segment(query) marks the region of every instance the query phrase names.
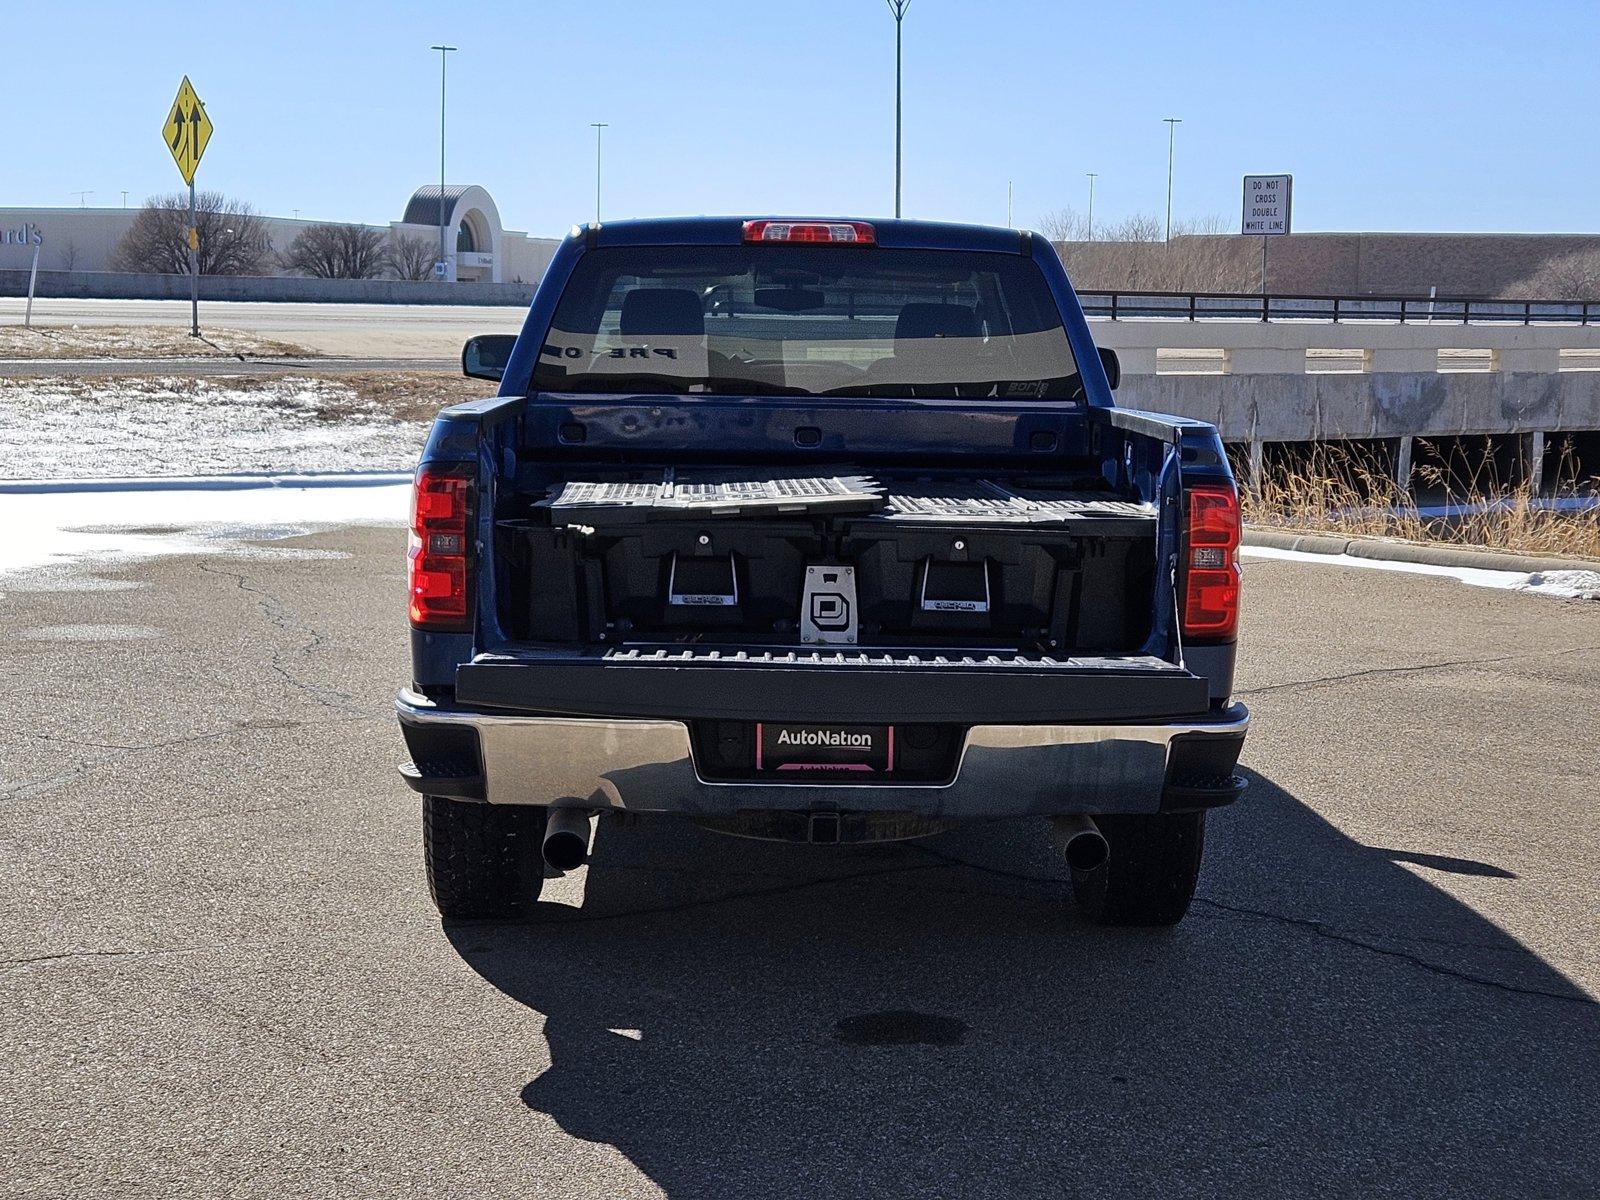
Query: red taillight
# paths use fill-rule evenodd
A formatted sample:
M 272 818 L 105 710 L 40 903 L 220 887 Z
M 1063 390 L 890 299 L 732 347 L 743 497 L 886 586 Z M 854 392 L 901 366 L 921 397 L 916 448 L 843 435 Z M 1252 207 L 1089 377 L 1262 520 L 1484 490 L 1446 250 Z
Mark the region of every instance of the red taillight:
M 743 225 L 743 240 L 747 243 L 820 243 L 866 245 L 875 244 L 875 231 L 870 223 L 855 221 L 799 221 L 764 219 L 747 221 Z
M 1237 492 L 1230 486 L 1203 485 L 1189 489 L 1186 494 L 1188 510 L 1183 577 L 1183 633 L 1190 638 L 1227 639 L 1236 634 L 1240 594 L 1240 573 L 1237 558 L 1241 529 Z
M 458 631 L 471 629 L 469 556 L 472 473 L 471 468 L 424 466 L 418 470 L 414 486 L 409 549 L 410 623 L 416 628 L 440 631 Z

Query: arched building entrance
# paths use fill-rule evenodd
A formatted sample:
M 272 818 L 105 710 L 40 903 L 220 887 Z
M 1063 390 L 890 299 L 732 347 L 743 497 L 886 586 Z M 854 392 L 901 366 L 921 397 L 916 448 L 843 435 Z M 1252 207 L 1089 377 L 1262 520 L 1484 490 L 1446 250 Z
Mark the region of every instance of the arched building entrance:
M 445 280 L 503 282 L 503 229 L 496 205 L 485 189 L 475 185 L 445 185 L 442 203 L 440 185 L 426 185 L 417 189 L 408 203 L 401 221 L 392 227 L 392 235 L 431 238 L 435 245 L 439 244 L 441 226 L 445 231 L 444 244 Z

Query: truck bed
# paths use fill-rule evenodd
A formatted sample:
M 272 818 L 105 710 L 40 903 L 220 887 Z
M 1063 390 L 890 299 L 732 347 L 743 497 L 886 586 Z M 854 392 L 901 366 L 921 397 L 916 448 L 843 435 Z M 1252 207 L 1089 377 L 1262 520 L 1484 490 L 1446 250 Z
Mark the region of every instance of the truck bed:
M 649 468 L 564 478 L 510 507 L 497 526 L 506 583 L 505 623 L 514 640 L 565 644 L 682 643 L 785 649 L 834 643 L 891 648 L 961 647 L 1026 655 L 1125 654 L 1140 650 L 1149 631 L 1157 523 L 1156 507 L 1092 481 L 1063 476 L 982 475 L 839 470 L 835 473 Z M 831 635 L 802 611 L 816 571 L 835 571 L 842 580 L 849 631 Z

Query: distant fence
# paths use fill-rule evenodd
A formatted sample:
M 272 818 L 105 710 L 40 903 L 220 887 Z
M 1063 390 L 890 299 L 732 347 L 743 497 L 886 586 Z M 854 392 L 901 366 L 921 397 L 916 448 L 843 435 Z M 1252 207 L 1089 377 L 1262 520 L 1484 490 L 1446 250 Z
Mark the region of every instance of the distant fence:
M 1274 294 L 1131 291 L 1079 291 L 1079 297 L 1088 316 L 1127 319 L 1302 321 L 1382 321 L 1403 323 L 1600 325 L 1600 302 L 1416 296 L 1368 296 L 1350 297 Z
M 256 302 L 318 302 L 441 305 L 528 306 L 537 284 L 421 281 L 382 279 L 321 279 L 291 276 L 240 276 L 202 275 L 199 288 L 202 300 Z M 189 299 L 189 276 L 167 274 L 40 270 L 36 292 L 39 298 L 181 300 Z M 21 297 L 27 294 L 29 272 L 24 269 L 0 269 L 0 296 Z

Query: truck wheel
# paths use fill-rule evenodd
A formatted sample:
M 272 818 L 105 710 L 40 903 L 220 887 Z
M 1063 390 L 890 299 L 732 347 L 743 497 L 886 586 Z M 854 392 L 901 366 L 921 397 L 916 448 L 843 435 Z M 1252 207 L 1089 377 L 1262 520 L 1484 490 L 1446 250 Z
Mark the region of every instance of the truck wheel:
M 444 919 L 510 918 L 529 911 L 539 897 L 543 881 L 541 847 L 547 816 L 546 808 L 527 806 L 499 806 L 461 801 L 435 796 L 422 797 L 424 855 L 430 891 L 438 911 Z
M 1202 860 L 1205 812 L 1147 815 L 1107 815 L 1095 819 L 1110 847 L 1108 862 L 1092 872 L 1073 872 L 1073 889 L 1080 907 L 1098 924 L 1129 926 L 1160 926 L 1176 924 L 1184 917 L 1194 893 Z

